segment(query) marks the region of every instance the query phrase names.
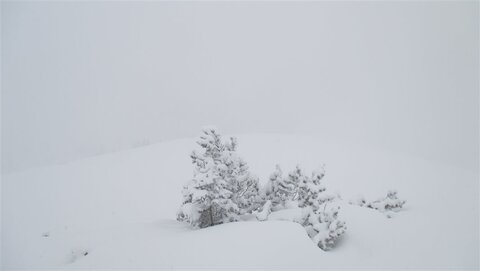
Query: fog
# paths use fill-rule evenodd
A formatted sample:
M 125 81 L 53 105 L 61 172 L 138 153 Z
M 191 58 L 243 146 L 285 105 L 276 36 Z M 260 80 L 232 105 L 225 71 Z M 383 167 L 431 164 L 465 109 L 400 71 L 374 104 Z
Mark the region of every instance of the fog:
M 2 68 L 1 116 L 2 172 L 7 173 L 32 167 L 60 163 L 98 154 L 171 139 L 196 136 L 203 125 L 214 124 L 225 133 L 283 133 L 316 134 L 414 155 L 478 171 L 479 153 L 479 67 L 478 2 L 412 2 L 242 2 L 59 2 L 1 2 L 1 60 Z

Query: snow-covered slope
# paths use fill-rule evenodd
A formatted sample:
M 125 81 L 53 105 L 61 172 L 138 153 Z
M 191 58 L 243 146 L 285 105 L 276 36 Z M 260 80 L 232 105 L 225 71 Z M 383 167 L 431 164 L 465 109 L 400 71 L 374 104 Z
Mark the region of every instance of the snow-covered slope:
M 346 221 L 348 229 L 336 248 L 328 252 L 322 251 L 313 244 L 301 226 L 281 219 L 281 215 L 272 214 L 272 220 L 264 222 L 245 221 L 196 230 L 174 220 L 181 198 L 180 192 L 183 183 L 191 177 L 192 171 L 189 155 L 195 144 L 194 139 L 182 139 L 85 159 L 66 164 L 32 169 L 2 176 L 2 267 L 7 269 L 24 268 L 68 269 L 73 268 L 267 268 L 421 268 L 479 268 L 479 207 L 478 172 L 430 162 L 420 158 L 307 136 L 279 135 L 243 135 L 239 138 L 239 152 L 249 164 L 251 170 L 265 181 L 277 162 L 288 172 L 299 162 L 308 172 L 321 163 L 326 163 L 325 184 L 330 191 L 340 193 L 343 199 L 340 216 Z M 369 199 L 383 197 L 389 188 L 397 188 L 400 197 L 407 200 L 406 208 L 389 219 L 377 211 L 348 204 L 348 200 L 360 194 Z

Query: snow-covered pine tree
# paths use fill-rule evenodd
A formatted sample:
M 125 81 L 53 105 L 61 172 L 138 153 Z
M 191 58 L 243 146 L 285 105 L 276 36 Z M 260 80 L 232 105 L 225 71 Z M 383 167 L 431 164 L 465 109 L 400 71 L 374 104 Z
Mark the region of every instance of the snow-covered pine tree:
M 238 204 L 239 208 L 239 214 L 244 214 L 251 213 L 262 206 L 262 199 L 260 193 L 259 181 L 257 177 L 248 175 L 243 181 L 239 182 L 237 189 L 233 196 L 235 196 L 234 201 Z
M 223 158 L 223 153 L 226 148 L 219 135 L 214 128 L 203 129 L 203 134 L 197 142 L 201 146 L 203 153 L 192 152 L 191 156 L 194 167 L 194 175 L 192 179 L 184 188 L 182 192 L 184 199 L 177 217 L 180 220 L 189 222 L 192 226 L 202 228 L 230 221 L 234 221 L 238 212 L 238 206 L 232 201 L 233 193 L 231 184 L 226 181 L 222 174 L 222 170 L 224 166 L 221 162 Z
M 283 173 L 278 163 L 275 167 L 275 171 L 271 174 L 267 183 L 265 186 L 265 201 L 266 201 L 270 200 L 271 202 L 272 207 L 274 207 L 283 203 L 283 199 L 281 197 L 279 191 L 278 193 L 279 187 L 279 183 L 282 181 L 283 177 Z
M 233 137 L 224 142 L 215 128 L 205 128 L 197 143 L 201 148 L 201 153 L 192 152 L 191 156 L 194 167 L 194 176 L 182 191 L 183 195 L 183 202 L 177 216 L 177 220 L 189 222 L 193 226 L 201 228 L 223 223 L 237 220 L 239 214 L 250 212 L 257 203 L 258 195 L 258 179 L 249 173 L 247 164 L 240 158 L 236 154 L 237 142 Z
M 298 164 L 295 169 L 288 174 L 286 178 L 282 179 L 284 181 L 279 183 L 279 188 L 280 192 L 284 194 L 288 201 L 289 200 L 297 200 L 298 198 L 298 188 L 300 183 L 304 182 L 307 178 L 303 173 L 303 172 Z
M 258 178 L 250 173 L 247 163 L 237 155 L 236 150 L 238 144 L 236 138 L 232 137 L 225 144 L 225 149 L 221 158 L 219 167 L 220 175 L 223 178 L 231 185 L 233 196 L 232 200 L 238 205 L 239 209 L 238 215 L 239 214 L 251 213 L 256 208 L 260 207 L 261 201 L 259 193 L 259 182 Z
M 334 200 L 335 196 L 327 192 L 326 193 L 326 188 L 321 181 L 325 175 L 324 165 L 318 169 L 312 172 L 312 177 L 310 178 L 303 176 L 299 184 L 298 191 L 298 206 L 302 208 L 309 206 L 313 208 L 313 210 L 317 210 L 323 203 L 328 202 Z
M 265 188 L 265 200 L 270 200 L 272 203 L 272 209 L 277 210 L 285 208 L 288 201 L 295 199 L 297 192 L 297 188 L 300 175 L 301 177 L 301 172 L 297 166 L 297 169 L 288 174 L 285 178 L 281 169 L 279 165 L 276 165 L 275 171 L 271 174 L 268 182 Z

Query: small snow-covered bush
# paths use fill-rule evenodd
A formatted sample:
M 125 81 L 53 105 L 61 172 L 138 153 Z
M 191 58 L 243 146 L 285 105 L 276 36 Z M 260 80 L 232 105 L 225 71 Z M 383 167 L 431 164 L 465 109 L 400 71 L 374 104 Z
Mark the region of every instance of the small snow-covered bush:
M 271 213 L 272 203 L 270 200 L 267 200 L 260 211 L 254 212 L 254 213 L 256 217 L 259 221 L 263 221 L 267 220 L 270 213 Z
M 298 206 L 303 208 L 305 217 L 302 224 L 305 228 L 309 236 L 313 241 L 318 246 L 323 250 L 330 250 L 335 244 L 337 240 L 346 230 L 345 222 L 337 218 L 340 207 L 332 204 L 337 197 L 334 195 L 327 192 L 322 180 L 325 175 L 325 170 L 323 166 L 317 170 L 313 171 L 311 177 L 303 176 L 299 184 L 298 199 Z
M 397 212 L 402 209 L 406 201 L 399 199 L 397 195 L 397 191 L 391 190 L 387 192 L 386 197 L 378 199 L 374 201 L 368 202 L 362 197 L 350 201 L 350 204 L 358 205 L 360 206 L 374 209 L 386 214 L 388 218 L 392 218 L 393 212 Z
M 403 205 L 407 202 L 404 200 L 399 199 L 397 195 L 397 191 L 393 190 L 390 190 L 385 197 L 365 204 L 366 207 L 378 210 L 378 211 L 383 212 L 394 211 L 394 212 L 398 211 L 403 208 Z
M 349 203 L 353 205 L 357 205 L 363 207 L 366 203 L 366 201 L 364 197 L 359 195 L 355 198 L 350 200 Z
M 325 187 L 321 181 L 325 175 L 325 171 L 323 166 L 317 170 L 313 171 L 311 176 L 306 175 L 297 164 L 296 168 L 285 177 L 282 176 L 282 172 L 278 164 L 275 171 L 272 175 L 266 188 L 266 194 L 269 202 L 271 201 L 276 211 L 287 208 L 292 201 L 295 202 L 294 208 L 301 208 L 303 215 L 299 220 L 292 219 L 293 222 L 297 222 L 304 226 L 310 238 L 323 250 L 328 250 L 334 247 L 336 240 L 346 231 L 345 222 L 338 219 L 338 215 L 339 207 L 334 207 L 331 203 L 338 197 L 327 192 Z M 261 212 L 262 215 L 257 215 L 258 220 L 265 220 L 265 216 L 263 212 L 267 212 L 265 208 Z
M 306 214 L 304 219 L 303 224 L 309 236 L 317 246 L 323 250 L 329 250 L 333 248 L 338 238 L 344 234 L 346 230 L 345 222 L 339 219 L 338 218 L 339 206 L 327 206 L 327 203 L 324 203 L 324 208 L 315 210 L 311 208 L 305 208 Z

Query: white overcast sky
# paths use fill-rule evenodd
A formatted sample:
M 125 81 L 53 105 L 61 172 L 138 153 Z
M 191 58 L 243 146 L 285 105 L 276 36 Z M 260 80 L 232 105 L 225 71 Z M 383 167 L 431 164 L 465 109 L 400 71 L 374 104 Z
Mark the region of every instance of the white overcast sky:
M 105 1 L 1 2 L 1 43 L 2 85 L 1 114 L 2 172 L 6 173 L 31 167 L 56 163 L 96 154 L 130 147 L 144 141 L 154 142 L 198 135 L 200 126 L 214 124 L 226 133 L 297 133 L 321 134 L 387 149 L 405 152 L 478 171 L 479 141 L 479 40 L 479 1 L 323 2 L 116 2 Z

